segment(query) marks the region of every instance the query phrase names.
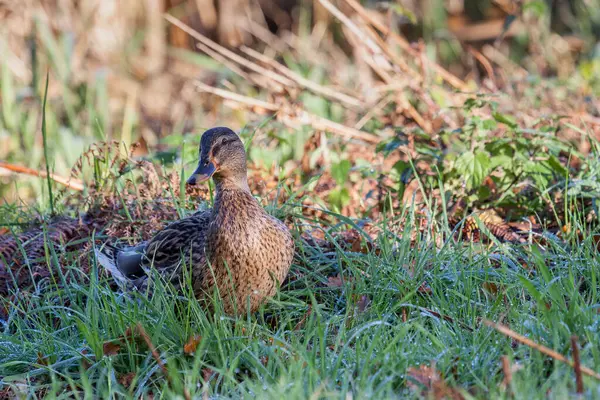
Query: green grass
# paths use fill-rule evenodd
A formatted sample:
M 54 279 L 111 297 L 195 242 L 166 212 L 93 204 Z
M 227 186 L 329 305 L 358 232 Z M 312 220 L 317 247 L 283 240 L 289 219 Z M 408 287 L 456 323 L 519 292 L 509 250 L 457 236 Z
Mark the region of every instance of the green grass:
M 448 238 L 440 249 L 433 244 L 435 238 L 425 231 L 411 244 L 409 233 L 416 229 L 412 212 L 405 209 L 405 231 L 394 235 L 384 223 L 377 243 L 380 253 L 354 253 L 337 246 L 328 252 L 297 239 L 297 256 L 289 283 L 256 314 L 234 319 L 217 312 L 209 316 L 189 293 L 177 294 L 159 284 L 152 299 L 140 294 L 124 295 L 109 289 L 108 281 L 99 278 L 93 258 L 87 284 L 78 284 L 74 278 L 83 274 L 76 254 L 66 257 L 70 284 L 61 284 L 63 276 L 56 267 L 59 257 L 48 245 L 47 261 L 55 277 L 42 283 L 39 292 L 21 293 L 9 306 L 9 318 L 2 322 L 0 337 L 0 389 L 11 388 L 25 398 L 112 397 L 136 398 L 150 392 L 165 398 L 183 394 L 184 387 L 197 399 L 206 391 L 210 396 L 276 398 L 344 398 L 350 392 L 354 398 L 418 398 L 420 392 L 408 389 L 408 368 L 433 363 L 449 384 L 476 398 L 503 398 L 510 392 L 517 398 L 564 398 L 575 394 L 574 370 L 525 346 L 511 345 L 511 340 L 480 323 L 482 319 L 500 321 L 533 340 L 570 357 L 570 336 L 579 336 L 582 364 L 600 371 L 599 264 L 591 231 L 581 243 L 568 244 L 548 236 L 546 246 L 465 245 Z M 172 384 L 166 378 L 143 341 L 124 341 L 115 355 L 104 355 L 103 344 L 117 340 L 138 322 L 145 328 L 167 366 Z M 505 355 L 518 367 L 508 392 L 501 390 L 502 374 L 499 357 Z M 600 382 L 585 377 L 586 397 L 595 398 L 600 392 Z M 184 354 L 184 344 L 194 334 L 202 336 L 194 355 Z M 119 379 L 130 372 L 135 374 L 130 387 L 121 386 Z M 340 274 L 342 286 L 326 285 L 329 278 Z M 498 291 L 486 290 L 483 285 L 494 283 Z M 370 301 L 365 310 L 360 298 L 365 295 Z M 418 289 L 425 283 L 431 288 L 430 294 Z M 207 370 L 214 372 L 205 384 L 203 377 Z M 339 217 L 340 229 L 348 219 Z M 312 223 L 297 216 L 297 223 Z M 330 233 L 339 228 L 324 227 Z
M 332 136 L 311 156 L 311 172 L 317 177 L 329 172 L 337 186 L 325 199 L 310 199 L 337 211 L 349 205 L 352 196 L 366 198 L 359 184 L 382 174 L 389 178 L 380 207 L 375 251 L 354 253 L 341 244 L 326 249 L 307 244 L 299 235 L 308 229 L 322 230 L 331 243 L 335 234 L 364 222 L 328 211 L 325 220 L 309 219 L 310 210 L 297 206 L 302 199 L 292 197 L 284 207 L 276 201 L 261 199 L 271 213 L 294 220 L 297 255 L 288 282 L 257 314 L 236 318 L 224 315 L 217 305 L 215 314 L 208 314 L 188 291 L 177 293 L 159 283 L 153 297 L 112 291 L 111 280 L 101 276 L 92 254 L 53 247 L 46 238 L 44 263 L 52 273 L 33 288 L 5 299 L 8 317 L 0 321 L 0 397 L 4 394 L 26 398 L 137 398 L 153 393 L 155 397 L 231 398 L 425 398 L 428 390 L 415 381 L 410 368 L 434 365 L 447 384 L 469 398 L 562 399 L 576 395 L 574 369 L 512 340 L 483 324 L 483 320 L 499 321 L 532 340 L 572 358 L 571 336 L 578 336 L 582 365 L 600 372 L 600 312 L 597 209 L 600 146 L 591 133 L 555 117 L 533 113 L 536 123 L 526 122 L 518 115 L 503 114 L 495 102 L 513 104 L 510 95 L 498 93 L 469 99 L 457 112 L 464 118 L 460 130 L 442 130 L 428 136 L 417 129 L 393 126 L 397 136 L 376 147 L 385 158 L 397 156 L 409 135 L 415 140 L 415 159 L 397 162 L 389 172 L 360 158 L 350 161 L 345 141 Z M 67 176 L 84 149 L 100 140 L 120 138 L 127 147 L 141 130 L 138 109 L 129 106 L 120 114 L 111 110 L 106 76 L 79 85 L 72 82 L 70 41 L 51 36 L 49 26 L 39 19 L 35 28 L 41 33 L 37 59 L 32 62 L 32 84 L 19 82 L 3 61 L 0 73 L 0 139 L 6 144 L 2 160 Z M 450 234 L 446 200 L 466 200 L 468 212 L 489 207 L 503 211 L 509 221 L 546 213 L 537 220 L 555 224 L 534 237 L 534 244 L 471 243 Z M 74 211 L 54 181 L 21 177 L 0 188 L 0 224 L 18 233 L 23 223 L 41 215 Z M 298 165 L 313 131 L 308 125 L 289 130 L 270 118 L 260 125 L 261 132 L 243 132 L 251 164 Z M 97 146 L 76 176 L 99 186 L 84 193 L 84 197 L 106 194 L 127 205 L 139 182 L 140 169 L 117 171 L 123 157 L 113 158 L 111 144 Z M 580 93 L 572 87 L 590 87 L 583 93 L 598 93 L 598 57 L 589 56 L 568 81 L 536 78 L 525 95 L 533 111 L 545 106 L 545 91 L 562 93 L 561 101 Z M 164 147 L 146 157 L 181 175 L 196 161 L 198 135 L 183 135 L 176 124 L 169 136 L 153 138 Z M 308 111 L 344 123 L 343 107 L 307 92 L 300 97 Z M 329 84 L 325 69 L 284 53 L 289 68 L 317 82 Z M 161 199 L 181 217 L 197 206 L 170 185 Z M 121 340 L 138 322 L 146 331 L 167 367 L 167 377 L 143 340 Z M 428 195 L 424 211 L 400 203 L 409 183 L 418 176 L 419 190 Z M 579 0 L 576 15 L 590 14 L 591 22 L 575 17 L 573 32 L 591 32 L 599 14 Z M 423 26 L 430 48 L 445 26 L 444 15 L 428 16 Z M 58 85 L 59 96 L 42 101 L 39 72 L 51 66 L 51 83 Z M 581 154 L 579 147 L 557 137 L 567 127 L 591 143 L 591 154 Z M 194 55 L 194 62 L 240 84 L 240 80 L 204 56 Z M 503 388 L 502 356 L 507 356 L 515 370 L 509 388 Z M 585 376 L 585 398 L 600 398 L 600 382 Z M 134 216 L 135 204 L 120 211 L 125 222 L 145 223 Z M 364 127 L 375 134 L 389 123 L 372 118 Z M 183 350 L 193 335 L 201 336 L 193 355 Z M 308 193 L 314 190 L 317 179 L 301 175 Z M 532 1 L 530 11 L 550 12 L 540 1 Z M 455 44 L 443 36 L 436 40 L 453 51 Z M 204 122 L 202 109 L 194 119 L 197 132 Z M 569 226 L 572 233 L 556 236 L 556 227 Z M 513 58 L 527 44 L 513 42 Z M 563 202 L 549 213 L 546 205 L 557 199 Z M 220 119 L 230 121 L 237 114 L 220 112 Z M 488 176 L 494 181 L 496 194 L 483 181 Z M 236 116 L 239 125 L 248 124 L 247 114 Z M 582 161 L 579 167 L 569 166 L 572 156 Z M 173 56 L 190 58 L 192 54 L 172 51 Z M 329 161 L 315 168 L 323 152 Z M 108 232 L 97 231 L 93 237 L 103 239 Z M 441 114 L 448 107 L 439 99 Z M 447 51 L 443 62 L 456 55 Z M 588 222 L 590 208 L 597 214 Z

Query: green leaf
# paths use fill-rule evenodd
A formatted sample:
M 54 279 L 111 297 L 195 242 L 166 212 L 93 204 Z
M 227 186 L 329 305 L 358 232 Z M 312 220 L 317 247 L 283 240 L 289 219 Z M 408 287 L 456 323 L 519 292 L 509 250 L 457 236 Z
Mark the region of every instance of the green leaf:
M 505 170 L 509 170 L 513 167 L 513 163 L 514 159 L 507 155 L 501 154 L 496 156 L 492 156 L 490 160 L 490 170 L 493 170 L 499 167 L 501 167 Z
M 549 157 L 548 164 L 552 169 L 553 169 L 556 174 L 562 177 L 565 177 L 568 173 L 568 171 L 566 167 L 562 165 L 558 159 L 553 155 Z
M 346 160 L 341 160 L 339 163 L 333 164 L 331 168 L 331 172 L 332 176 L 338 185 L 343 185 L 347 181 L 349 173 L 352 167 L 350 161 Z
M 504 124 L 514 129 L 518 126 L 514 118 L 510 116 L 496 112 L 493 112 L 493 116 L 496 121 Z
M 347 188 L 338 188 L 331 191 L 328 199 L 330 203 L 335 210 L 339 212 L 345 205 L 349 204 L 350 200 L 350 196 L 349 192 Z
M 486 119 L 481 122 L 481 129 L 490 131 L 496 129 L 497 127 L 497 121 L 493 119 Z
M 456 169 L 458 173 L 464 177 L 468 189 L 471 189 L 480 185 L 488 174 L 490 170 L 491 162 L 489 153 L 485 151 L 480 151 L 476 153 L 469 151 L 460 156 L 456 161 Z

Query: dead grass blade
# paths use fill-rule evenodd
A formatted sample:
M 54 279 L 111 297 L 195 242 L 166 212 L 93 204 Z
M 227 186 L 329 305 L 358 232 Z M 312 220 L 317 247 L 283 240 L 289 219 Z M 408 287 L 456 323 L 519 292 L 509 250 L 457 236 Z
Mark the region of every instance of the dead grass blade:
M 294 129 L 303 124 L 311 125 L 314 129 L 333 133 L 348 139 L 356 139 L 375 144 L 380 142 L 381 138 L 363 131 L 358 130 L 309 113 L 298 106 L 293 106 L 285 107 L 255 99 L 226 90 L 210 86 L 198 81 L 196 85 L 199 90 L 217 95 L 223 98 L 251 108 L 255 112 L 264 114 L 265 111 L 273 113 L 277 113 L 277 119 L 289 127 Z
M 361 100 L 324 86 L 320 85 L 301 76 L 275 60 L 265 55 L 260 53 L 253 49 L 243 45 L 240 50 L 251 57 L 272 67 L 294 81 L 299 85 L 317 94 L 328 98 L 332 100 L 336 100 L 349 106 L 362 109 L 365 105 Z
M 176 26 L 206 46 L 223 56 L 236 63 L 270 79 L 273 80 L 282 85 L 290 87 L 294 87 L 295 83 L 291 80 L 242 57 L 220 45 L 201 34 L 179 20 L 168 14 L 164 14 L 165 19 L 172 24 Z
M 502 324 L 493 322 L 488 320 L 483 320 L 484 324 L 513 339 L 536 350 L 568 365 L 574 368 L 575 363 L 559 353 L 549 348 L 535 342 L 519 334 Z M 586 367 L 581 366 L 581 372 L 600 381 L 600 374 Z
M 392 31 L 386 26 L 371 16 L 357 0 L 345 0 L 348 5 L 367 22 L 373 26 L 384 35 L 390 38 L 400 46 L 406 52 L 413 57 L 421 57 L 421 55 L 416 50 L 411 47 L 410 43 L 400 36 Z M 427 66 L 434 70 L 442 79 L 455 88 L 462 91 L 469 91 L 470 89 L 464 82 L 446 70 L 444 68 L 425 57 L 421 58 L 427 63 Z
M 77 179 L 73 178 L 67 178 L 51 173 L 49 174 L 45 171 L 40 171 L 30 168 L 13 164 L 8 163 L 0 160 L 0 168 L 4 168 L 11 171 L 22 174 L 44 178 L 48 177 L 54 181 L 74 190 L 83 191 L 84 187 L 83 182 Z
M 576 378 L 576 391 L 579 395 L 584 393 L 584 387 L 582 373 L 582 369 L 580 359 L 577 336 L 571 336 L 571 344 L 573 356 L 573 365 Z
M 511 367 L 509 358 L 505 355 L 504 354 L 501 358 L 503 372 L 504 374 L 504 378 L 502 384 L 504 388 L 508 388 L 510 385 L 512 381 L 512 369 Z

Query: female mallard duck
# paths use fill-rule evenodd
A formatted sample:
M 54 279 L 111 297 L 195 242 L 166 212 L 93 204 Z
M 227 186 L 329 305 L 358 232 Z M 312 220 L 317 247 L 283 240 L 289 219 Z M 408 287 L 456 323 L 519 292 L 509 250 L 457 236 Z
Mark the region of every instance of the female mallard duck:
M 251 313 L 255 311 L 265 299 L 274 295 L 277 282 L 282 282 L 288 273 L 294 254 L 294 245 L 291 234 L 285 225 L 265 211 L 251 194 L 247 181 L 246 156 L 244 146 L 237 134 L 228 128 L 218 127 L 206 131 L 201 137 L 199 166 L 186 182 L 191 185 L 213 178 L 216 188 L 214 207 L 210 210 L 199 212 L 171 224 L 159 232 L 149 241 L 133 247 L 119 249 L 106 244 L 96 252 L 99 263 L 111 272 L 117 281 L 138 289 L 144 289 L 148 283 L 148 272 L 152 267 L 163 277 L 178 286 L 183 279 L 182 265 L 190 265 L 192 287 L 197 298 L 211 296 L 216 288 L 223 303 L 225 312 L 232 314 L 244 312 L 249 303 Z

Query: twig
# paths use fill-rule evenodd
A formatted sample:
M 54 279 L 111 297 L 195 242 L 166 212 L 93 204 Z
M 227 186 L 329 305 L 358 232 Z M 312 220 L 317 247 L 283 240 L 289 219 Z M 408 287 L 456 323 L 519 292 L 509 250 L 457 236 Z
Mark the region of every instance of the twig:
M 276 69 L 287 77 L 293 80 L 301 86 L 314 92 L 314 93 L 322 95 L 331 99 L 340 101 L 350 106 L 360 108 L 364 107 L 364 103 L 360 100 L 339 92 L 327 87 L 322 86 L 301 76 L 275 60 L 246 46 L 242 46 L 240 49 L 241 51 L 257 60 L 269 65 Z
M 404 59 L 394 52 L 386 42 L 386 41 L 382 39 L 372 27 L 367 25 L 365 28 L 370 35 L 372 39 L 376 41 L 384 53 L 403 71 L 409 74 L 411 80 L 415 80 L 418 85 L 423 81 L 423 77 L 416 71 L 408 65 Z
M 255 72 L 265 76 L 285 86 L 295 86 L 293 81 L 285 77 L 275 73 L 255 63 L 240 56 L 211 40 L 177 19 L 168 14 L 163 15 L 167 21 L 181 29 L 188 34 L 213 50 L 233 61 Z
M 398 102 L 407 112 L 410 117 L 427 133 L 431 133 L 432 129 L 431 122 L 424 119 L 412 104 L 406 98 L 403 92 L 398 92 Z
M 293 117 L 284 113 L 278 115 L 278 120 L 282 122 L 287 126 L 291 128 L 297 128 L 299 124 L 311 125 L 314 129 L 326 131 L 336 134 L 349 139 L 358 139 L 370 143 L 379 143 L 381 139 L 380 137 L 352 128 L 343 125 L 310 113 L 299 107 L 294 110 Z M 196 85 L 200 91 L 211 93 L 228 100 L 254 108 L 259 108 L 274 113 L 286 110 L 274 104 L 255 99 L 222 89 L 210 86 L 200 82 L 196 82 Z
M 542 353 L 547 355 L 572 367 L 574 367 L 574 362 L 568 359 L 561 354 L 549 348 L 535 342 L 515 332 L 503 324 L 497 323 L 487 320 L 483 320 L 484 324 L 495 329 L 499 332 L 514 339 L 519 342 L 539 351 Z M 600 374 L 586 367 L 581 366 L 581 372 L 596 379 L 600 380 Z
M 485 69 L 489 79 L 493 82 L 495 86 L 497 86 L 494 72 L 493 68 L 490 62 L 482 53 L 478 51 L 474 48 L 470 46 L 467 47 L 468 52 L 472 54 L 473 56 L 483 67 Z
M 384 51 L 370 38 L 365 36 L 364 31 L 357 27 L 355 23 L 353 22 L 344 14 L 337 8 L 328 0 L 319 0 L 322 6 L 326 9 L 333 15 L 341 22 L 374 53 L 378 53 L 380 54 Z
M 50 179 L 67 187 L 79 191 L 83 191 L 84 187 L 83 182 L 77 179 L 71 178 L 66 178 L 52 173 L 48 174 L 46 171 L 40 171 L 30 168 L 12 164 L 0 160 L 0 167 L 17 173 L 45 178 L 49 177 Z
M 288 46 L 282 39 L 272 33 L 267 29 L 262 26 L 258 23 L 253 20 L 250 14 L 247 19 L 244 23 L 240 24 L 241 28 L 245 30 L 254 36 L 258 39 L 262 41 L 270 47 L 279 52 L 283 52 L 287 50 Z
M 234 92 L 214 87 L 207 85 L 200 81 L 196 81 L 195 84 L 200 91 L 211 93 L 226 99 L 234 101 L 248 106 L 261 108 L 267 111 L 274 112 L 278 111 L 279 107 L 274 104 L 266 102 L 249 97 L 238 94 Z
M 582 373 L 582 369 L 580 360 L 580 356 L 578 346 L 577 336 L 573 335 L 571 338 L 571 344 L 573 356 L 573 365 L 576 378 L 576 393 L 580 394 L 584 393 L 584 387 Z
M 378 113 L 392 101 L 391 95 L 387 95 L 382 99 L 372 108 L 355 124 L 354 129 L 361 129 L 374 115 Z
M 367 21 L 383 34 L 389 37 L 393 40 L 405 51 L 414 57 L 419 57 L 419 55 L 404 38 L 395 33 L 379 21 L 368 14 L 362 5 L 355 0 L 345 0 L 363 19 Z M 424 58 L 428 65 L 430 67 L 438 73 L 441 78 L 454 87 L 462 91 L 468 91 L 469 87 L 461 80 L 446 70 L 444 68 L 425 57 Z
M 504 375 L 504 378 L 502 383 L 505 388 L 509 387 L 512 381 L 512 371 L 509 358 L 505 355 L 501 356 L 502 367 Z
M 143 339 L 150 350 L 153 357 L 161 369 L 171 387 L 173 388 L 173 383 L 171 378 L 166 367 L 159 354 L 152 342 L 149 336 L 143 327 L 139 322 L 136 326 L 136 329 L 138 333 Z M 185 400 L 191 400 L 191 396 L 188 390 L 184 388 L 183 392 Z

